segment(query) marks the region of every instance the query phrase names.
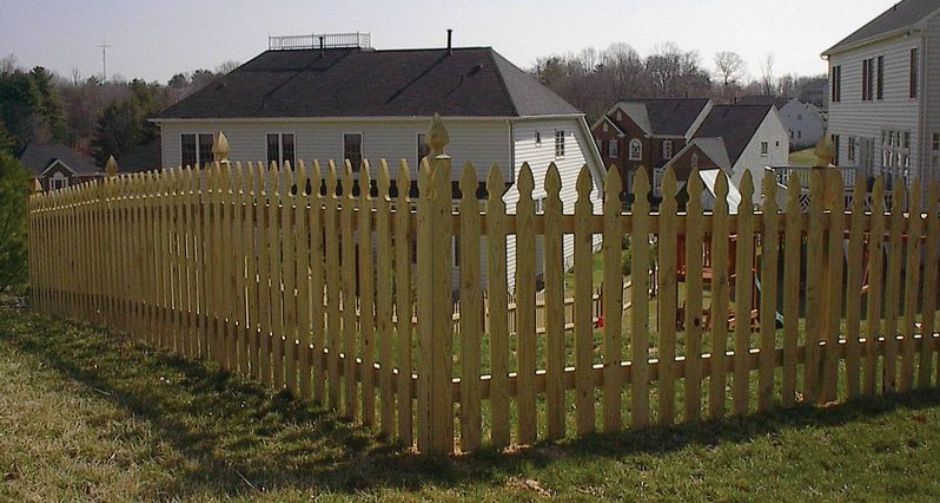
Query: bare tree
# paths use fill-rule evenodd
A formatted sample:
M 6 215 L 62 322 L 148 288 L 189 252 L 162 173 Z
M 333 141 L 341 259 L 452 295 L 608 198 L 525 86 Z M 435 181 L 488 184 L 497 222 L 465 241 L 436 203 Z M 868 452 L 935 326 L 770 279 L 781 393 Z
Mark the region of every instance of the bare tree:
M 746 69 L 746 65 L 742 57 L 737 53 L 730 51 L 722 51 L 715 55 L 714 60 L 717 71 L 717 76 L 725 87 L 737 83 L 743 76 Z
M 216 67 L 215 73 L 219 75 L 223 75 L 228 73 L 236 69 L 241 65 L 238 61 L 230 60 L 223 63 Z
M 761 85 L 763 94 L 768 95 L 774 95 L 775 88 L 774 69 L 775 57 L 773 53 L 767 53 L 764 61 L 761 67 Z

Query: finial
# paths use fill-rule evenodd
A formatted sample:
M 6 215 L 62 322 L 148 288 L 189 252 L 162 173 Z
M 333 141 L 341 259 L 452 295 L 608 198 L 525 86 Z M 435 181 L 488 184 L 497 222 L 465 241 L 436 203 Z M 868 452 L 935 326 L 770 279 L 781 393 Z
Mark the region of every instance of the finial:
M 432 158 L 445 155 L 444 149 L 449 142 L 449 135 L 445 126 L 439 115 L 435 113 L 432 119 L 427 138 L 428 138 L 427 142 L 431 152 L 429 154 Z
M 229 163 L 230 145 L 223 131 L 219 131 L 215 136 L 212 148 L 215 160 L 221 163 Z
M 817 145 L 814 152 L 817 158 L 817 163 L 816 168 L 825 168 L 831 165 L 835 157 L 835 148 L 828 130 L 826 130 Z
M 108 177 L 111 178 L 116 176 L 118 171 L 118 166 L 116 160 L 112 154 L 106 162 L 105 170 Z

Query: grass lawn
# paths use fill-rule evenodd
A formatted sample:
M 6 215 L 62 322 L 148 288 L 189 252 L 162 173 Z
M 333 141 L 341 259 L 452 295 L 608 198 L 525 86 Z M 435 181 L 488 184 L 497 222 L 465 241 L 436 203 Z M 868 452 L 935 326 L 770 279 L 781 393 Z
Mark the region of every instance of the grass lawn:
M 818 165 L 818 159 L 815 154 L 815 147 L 793 152 L 789 154 L 789 162 L 791 165 L 812 167 Z
M 382 442 L 364 430 L 342 422 L 323 411 L 268 392 L 253 383 L 152 350 L 120 335 L 0 308 L 0 495 L 0 500 L 64 501 L 237 500 L 285 501 L 379 499 L 397 501 L 537 501 L 553 497 L 564 501 L 631 500 L 643 501 L 750 500 L 940 500 L 940 392 L 933 391 L 819 410 L 803 409 L 716 423 L 592 437 L 502 454 L 488 452 L 456 458 L 430 459 Z

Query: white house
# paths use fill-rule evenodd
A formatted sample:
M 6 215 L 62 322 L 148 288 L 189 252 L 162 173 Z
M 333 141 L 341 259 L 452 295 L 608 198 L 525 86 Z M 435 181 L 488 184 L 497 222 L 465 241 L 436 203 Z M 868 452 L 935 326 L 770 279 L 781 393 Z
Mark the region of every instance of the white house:
M 381 157 L 397 164 L 400 159 L 408 160 L 415 181 L 418 161 L 426 153 L 425 134 L 435 112 L 443 118 L 451 138 L 446 151 L 452 158 L 454 182 L 460 179 L 462 165 L 472 160 L 482 182 L 491 166 L 498 163 L 508 184 L 513 184 L 523 163 L 530 164 L 536 182 L 535 199 L 544 198 L 543 181 L 549 164 L 555 162 L 562 176 L 562 198 L 566 211 L 573 211 L 576 197 L 575 181 L 582 166 L 590 166 L 596 185 L 596 204 L 600 205 L 603 167 L 582 113 L 489 47 L 452 48 L 449 35 L 447 48 L 430 49 L 376 50 L 368 46 L 368 38 L 354 33 L 348 36 L 319 36 L 273 38 L 268 50 L 160 114 L 154 121 L 160 126 L 163 167 L 202 164 L 211 160 L 212 132 L 223 131 L 231 144 L 230 160 L 271 162 L 349 159 L 358 170 L 362 158 L 377 163 Z M 514 212 L 517 194 L 511 187 L 503 192 L 508 211 Z M 514 242 L 510 239 L 508 260 L 511 279 L 515 265 Z M 565 246 L 568 261 L 573 255 L 573 242 L 569 239 Z
M 900 178 L 908 185 L 915 177 L 925 181 L 940 176 L 940 15 L 940 0 L 903 0 L 825 51 L 822 56 L 828 60 L 830 81 L 829 129 L 836 147 L 836 164 L 859 167 L 868 175 L 884 174 L 891 181 Z
M 826 130 L 826 121 L 818 108 L 813 104 L 801 102 L 798 98 L 792 98 L 779 108 L 778 114 L 789 134 L 789 143 L 792 149 L 800 149 L 815 146 Z

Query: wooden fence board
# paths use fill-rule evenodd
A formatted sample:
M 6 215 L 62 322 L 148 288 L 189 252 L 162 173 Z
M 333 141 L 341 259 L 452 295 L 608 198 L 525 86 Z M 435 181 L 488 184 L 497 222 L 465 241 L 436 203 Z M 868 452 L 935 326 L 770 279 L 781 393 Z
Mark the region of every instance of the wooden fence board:
M 561 178 L 557 167 L 553 162 L 548 169 L 545 182 L 546 199 L 545 204 L 546 226 L 544 242 L 545 246 L 545 292 L 547 364 L 546 372 L 547 382 L 546 412 L 547 418 L 547 439 L 556 440 L 564 437 L 566 430 L 566 416 L 564 380 L 565 354 L 565 316 L 564 293 L 563 235 L 558 222 L 564 209 L 560 198 Z
M 594 385 L 588 371 L 593 364 L 594 336 L 593 332 L 594 322 L 590 303 L 592 284 L 592 274 L 591 270 L 593 241 L 594 237 L 592 232 L 585 232 L 580 226 L 576 226 L 574 256 L 575 294 L 575 347 L 576 377 L 577 384 L 575 404 L 577 416 L 577 434 L 582 437 L 595 431 Z M 591 194 L 593 182 L 587 167 L 581 169 L 577 182 L 578 197 L 575 206 L 575 219 L 583 220 L 593 213 Z

